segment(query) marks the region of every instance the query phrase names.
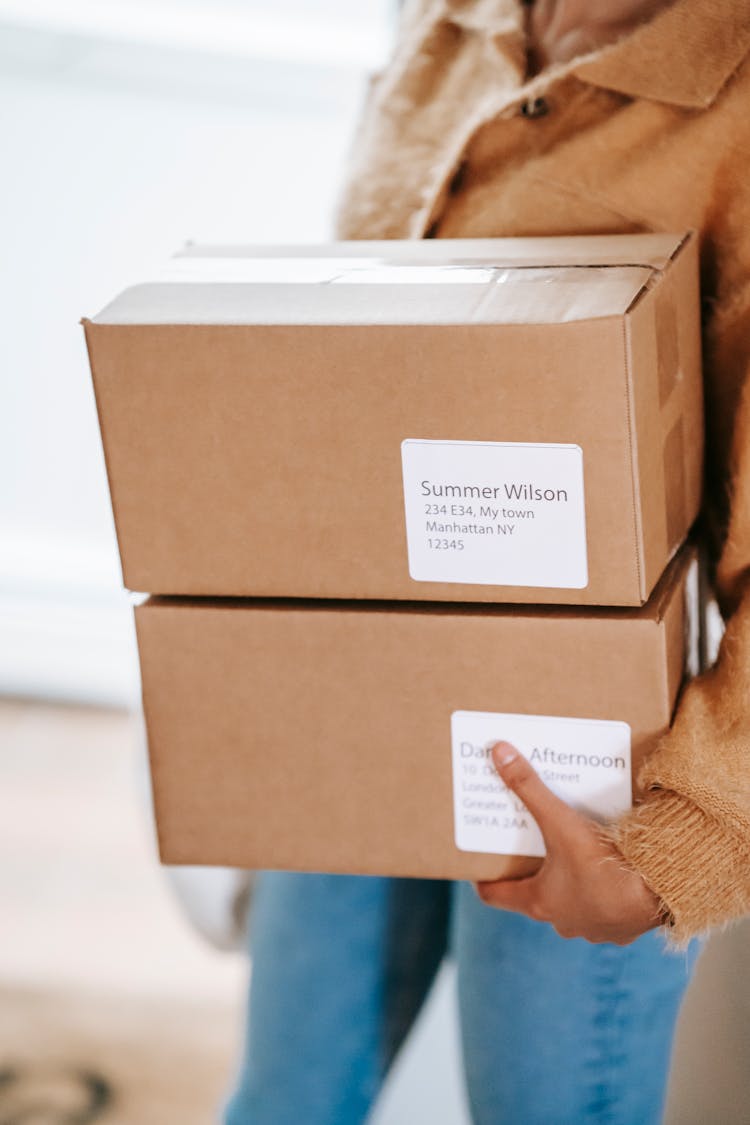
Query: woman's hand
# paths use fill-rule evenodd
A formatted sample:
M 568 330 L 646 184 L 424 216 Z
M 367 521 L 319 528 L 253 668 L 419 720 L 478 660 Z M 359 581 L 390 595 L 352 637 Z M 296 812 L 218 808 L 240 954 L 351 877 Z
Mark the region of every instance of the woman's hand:
M 544 836 L 547 852 L 539 871 L 527 878 L 477 883 L 477 890 L 482 901 L 489 905 L 525 914 L 534 919 L 549 922 L 563 938 L 582 937 L 593 943 L 608 942 L 625 945 L 664 921 L 664 906 L 638 874 L 627 867 L 613 845 L 606 840 L 598 824 L 572 809 L 547 787 L 523 755 L 507 742 L 500 742 L 492 750 L 493 762 L 502 780 L 524 803 L 537 822 Z

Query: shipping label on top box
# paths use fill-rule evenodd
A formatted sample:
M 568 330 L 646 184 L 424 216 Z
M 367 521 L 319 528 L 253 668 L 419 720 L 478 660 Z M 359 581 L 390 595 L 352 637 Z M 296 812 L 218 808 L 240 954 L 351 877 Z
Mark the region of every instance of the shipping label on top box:
M 584 486 L 582 450 L 579 445 L 406 439 L 401 444 L 409 571 L 411 578 L 420 581 L 583 589 L 588 582 Z

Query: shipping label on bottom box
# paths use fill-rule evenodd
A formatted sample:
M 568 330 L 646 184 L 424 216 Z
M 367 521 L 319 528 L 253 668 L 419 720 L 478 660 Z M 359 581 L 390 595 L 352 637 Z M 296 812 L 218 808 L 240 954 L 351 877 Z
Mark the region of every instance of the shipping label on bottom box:
M 609 820 L 631 808 L 631 728 L 626 722 L 488 712 L 456 711 L 451 719 L 456 847 L 463 851 L 543 857 L 545 849 L 542 833 L 522 802 L 501 781 L 492 764 L 490 749 L 498 741 L 509 741 L 529 760 L 548 786 L 571 806 L 599 821 Z

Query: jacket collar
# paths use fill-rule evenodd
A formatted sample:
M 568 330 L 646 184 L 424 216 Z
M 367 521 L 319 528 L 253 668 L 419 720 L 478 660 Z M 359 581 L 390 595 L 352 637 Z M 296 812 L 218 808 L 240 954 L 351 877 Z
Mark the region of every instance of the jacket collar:
M 708 107 L 750 50 L 750 3 L 746 0 L 676 0 L 672 4 L 616 42 L 585 56 L 571 71 L 583 81 L 636 97 L 659 101 L 689 108 Z

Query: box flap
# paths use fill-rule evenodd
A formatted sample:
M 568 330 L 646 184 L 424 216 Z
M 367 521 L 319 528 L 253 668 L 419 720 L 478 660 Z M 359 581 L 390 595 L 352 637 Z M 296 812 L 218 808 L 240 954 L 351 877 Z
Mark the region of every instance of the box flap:
M 97 324 L 461 324 L 553 324 L 623 315 L 652 277 L 650 266 L 524 266 L 496 268 L 474 262 L 461 265 L 397 263 L 369 259 L 325 258 L 176 258 L 158 280 L 128 289 L 94 319 Z
M 489 239 L 351 241 L 316 245 L 185 246 L 155 277 L 125 291 L 93 319 L 100 324 L 210 323 L 227 324 L 319 324 L 560 323 L 624 314 L 655 272 L 664 269 L 690 234 L 651 234 Z
M 686 238 L 686 233 L 659 233 L 471 239 L 362 240 L 319 244 L 252 244 L 232 246 L 217 244 L 188 244 L 179 252 L 178 257 L 225 259 L 269 258 L 318 258 L 322 255 L 335 258 L 356 258 L 455 264 L 467 261 L 501 266 L 610 265 L 638 265 L 662 270 L 675 255 Z

